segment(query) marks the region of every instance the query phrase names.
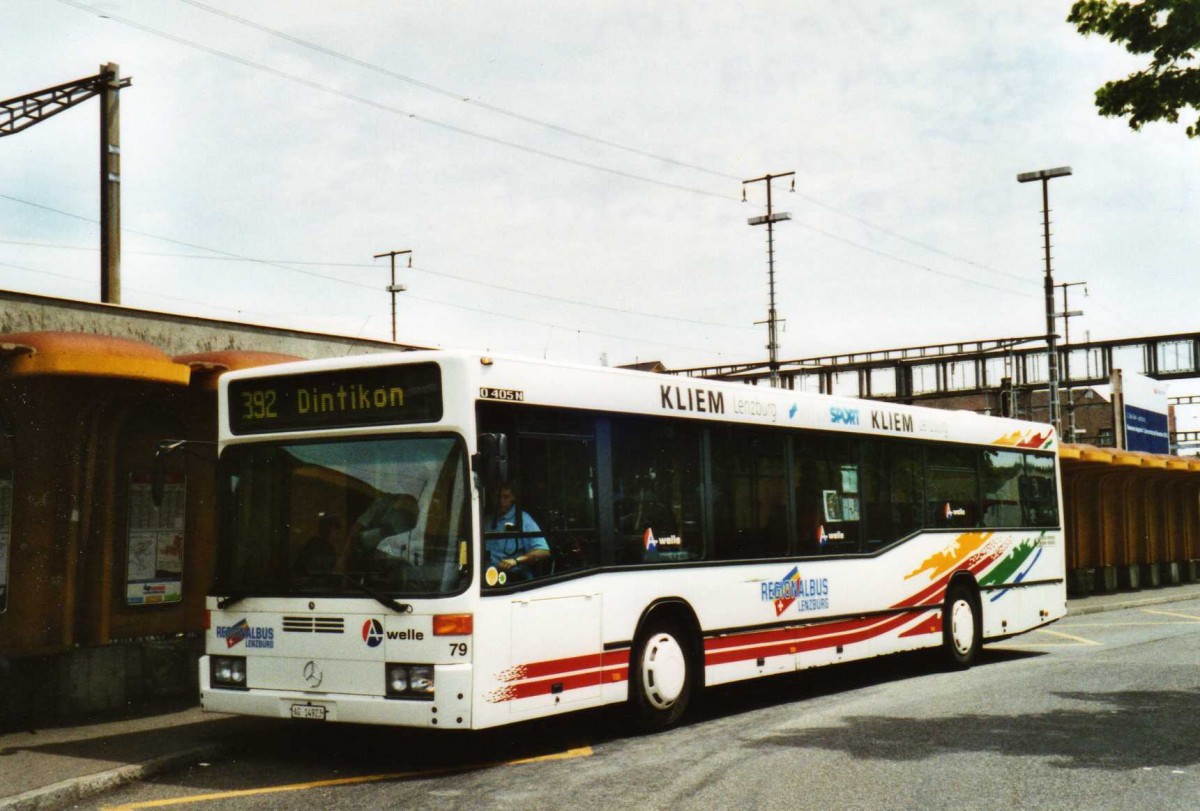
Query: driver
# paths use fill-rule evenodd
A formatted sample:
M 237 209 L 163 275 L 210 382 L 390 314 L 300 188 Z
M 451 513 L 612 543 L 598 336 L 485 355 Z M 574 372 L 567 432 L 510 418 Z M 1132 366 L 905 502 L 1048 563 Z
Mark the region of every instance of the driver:
M 533 578 L 534 574 L 530 564 L 550 557 L 549 546 L 536 522 L 526 513 L 516 509 L 516 490 L 513 484 L 504 484 L 499 487 L 495 512 L 484 521 L 485 549 L 489 566 L 506 573 L 508 580 L 528 580 Z

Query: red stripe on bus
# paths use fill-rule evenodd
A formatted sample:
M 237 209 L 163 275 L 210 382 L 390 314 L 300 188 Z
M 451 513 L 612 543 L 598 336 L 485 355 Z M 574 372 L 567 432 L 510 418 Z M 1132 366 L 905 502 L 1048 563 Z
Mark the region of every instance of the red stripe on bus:
M 549 694 L 553 692 L 566 692 L 572 690 L 618 682 L 628 681 L 628 667 L 622 666 L 610 669 L 590 671 L 557 678 L 549 678 L 510 685 L 504 688 L 502 695 L 497 699 L 497 703 Z
M 900 634 L 901 638 L 920 636 L 923 635 L 941 633 L 942 629 L 942 623 L 941 612 L 938 611 L 922 617 L 911 627 Z

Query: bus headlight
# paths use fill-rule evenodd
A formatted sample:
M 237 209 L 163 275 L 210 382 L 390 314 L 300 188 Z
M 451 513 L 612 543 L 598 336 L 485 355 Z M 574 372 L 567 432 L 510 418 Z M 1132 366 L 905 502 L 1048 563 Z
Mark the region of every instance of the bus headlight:
M 398 699 L 432 700 L 434 696 L 434 665 L 420 664 L 386 663 L 385 668 L 385 693 L 387 698 Z
M 434 674 L 433 667 L 428 665 L 413 665 L 410 670 L 410 681 L 409 688 L 412 692 L 432 696 L 434 689 Z
M 408 669 L 402 665 L 391 665 L 388 669 L 387 681 L 388 679 L 387 688 L 389 693 L 397 694 L 407 692 L 409 681 Z
M 233 689 L 247 689 L 246 666 L 245 657 L 213 656 L 210 659 L 210 686 Z

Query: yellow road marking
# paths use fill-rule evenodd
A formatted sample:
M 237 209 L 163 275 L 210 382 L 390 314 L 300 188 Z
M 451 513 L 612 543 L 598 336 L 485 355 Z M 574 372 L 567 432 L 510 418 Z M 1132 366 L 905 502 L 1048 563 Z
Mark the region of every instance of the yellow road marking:
M 1034 642 L 1023 644 L 1019 643 L 1015 644 L 1001 643 L 995 647 L 1019 648 L 1067 646 L 1077 646 L 1081 645 L 1092 646 L 1101 646 L 1103 643 L 1077 636 L 1060 632 L 1043 629 L 1036 629 L 1035 633 L 1050 635 L 1071 641 L 1074 644 L 1058 643 L 1040 643 Z
M 1176 612 L 1148 609 L 1141 609 L 1145 613 L 1180 618 L 1195 621 L 1200 621 L 1200 616 L 1190 615 Z
M 590 756 L 594 753 L 590 746 L 582 746 L 558 753 L 508 761 L 463 765 L 438 769 L 391 773 L 332 779 L 251 789 L 229 791 L 105 807 L 105 811 L 131 811 L 135 809 L 155 808 L 277 793 L 394 780 L 412 779 L 439 776 L 484 768 L 521 765 L 547 761 L 556 761 Z
M 1065 627 L 1080 628 L 1105 628 L 1128 627 L 1158 627 L 1193 624 L 1196 620 L 1193 620 L 1189 622 L 1169 621 L 1116 622 L 1096 622 L 1092 623 L 1082 622 L 1074 623 Z

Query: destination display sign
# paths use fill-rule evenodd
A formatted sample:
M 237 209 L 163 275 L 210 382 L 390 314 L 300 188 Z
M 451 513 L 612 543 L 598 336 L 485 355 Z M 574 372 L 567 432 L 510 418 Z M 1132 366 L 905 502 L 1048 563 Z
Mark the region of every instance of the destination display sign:
M 409 365 L 384 366 L 243 379 L 229 383 L 228 398 L 230 430 L 237 435 L 273 432 L 427 422 L 435 422 L 441 418 L 443 409 L 439 366 L 434 362 Z

